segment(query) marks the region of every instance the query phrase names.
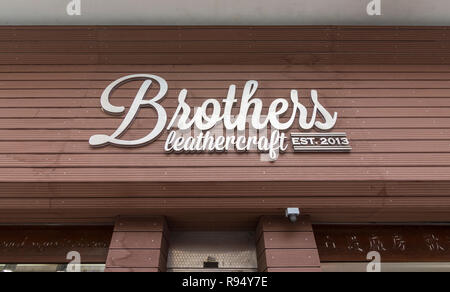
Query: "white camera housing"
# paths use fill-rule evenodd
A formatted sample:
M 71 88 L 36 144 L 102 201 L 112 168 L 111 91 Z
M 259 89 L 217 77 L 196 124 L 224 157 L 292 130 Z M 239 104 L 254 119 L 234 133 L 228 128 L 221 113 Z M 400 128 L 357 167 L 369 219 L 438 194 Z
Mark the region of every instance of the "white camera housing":
M 285 216 L 289 219 L 291 223 L 295 223 L 296 222 L 299 215 L 300 215 L 300 211 L 299 208 L 286 208 L 285 212 Z

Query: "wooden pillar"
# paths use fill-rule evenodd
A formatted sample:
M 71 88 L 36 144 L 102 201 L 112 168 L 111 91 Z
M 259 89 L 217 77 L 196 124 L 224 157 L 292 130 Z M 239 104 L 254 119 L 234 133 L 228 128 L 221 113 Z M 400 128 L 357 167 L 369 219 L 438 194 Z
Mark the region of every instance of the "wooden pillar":
M 281 216 L 277 217 L 267 216 L 263 216 L 259 222 L 257 230 L 257 247 L 259 272 L 321 272 L 320 261 L 312 227 L 308 217 L 300 217 L 296 223 L 290 223 L 288 219 Z
M 124 217 L 119 217 L 116 221 L 107 259 L 105 272 L 161 272 L 166 270 L 167 253 L 168 249 L 167 238 L 167 224 L 163 217 L 140 218 Z

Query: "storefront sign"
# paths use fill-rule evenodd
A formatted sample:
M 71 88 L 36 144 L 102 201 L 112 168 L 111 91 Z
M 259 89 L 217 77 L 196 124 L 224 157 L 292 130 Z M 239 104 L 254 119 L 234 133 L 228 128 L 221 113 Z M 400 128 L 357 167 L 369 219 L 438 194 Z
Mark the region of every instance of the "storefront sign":
M 168 82 L 157 75 L 137 74 L 123 77 L 113 82 L 106 88 L 101 97 L 101 104 L 104 111 L 112 115 L 122 115 L 125 111 L 125 107 L 111 104 L 110 99 L 112 92 L 123 84 L 138 80 L 144 80 L 121 124 L 112 135 L 99 134 L 92 136 L 89 141 L 91 146 L 104 146 L 109 144 L 117 146 L 132 147 L 143 146 L 156 140 L 165 130 L 170 132 L 165 144 L 164 151 L 172 153 L 193 153 L 237 151 L 244 152 L 255 150 L 262 153 L 269 153 L 270 158 L 275 160 L 279 153 L 287 152 L 289 141 L 286 132 L 297 124 L 298 128 L 304 131 L 317 130 L 325 132 L 330 131 L 335 125 L 337 121 L 337 112 L 331 113 L 320 103 L 316 89 L 311 91 L 311 101 L 313 106 L 309 109 L 299 101 L 298 90 L 291 90 L 290 101 L 282 98 L 275 99 L 270 105 L 267 113 L 263 113 L 263 100 L 254 97 L 258 87 L 258 82 L 253 80 L 246 82 L 240 101 L 236 98 L 236 85 L 230 85 L 227 97 L 221 102 L 216 99 L 206 99 L 201 107 L 192 109 L 187 100 L 188 91 L 184 89 L 179 93 L 176 111 L 170 120 L 165 109 L 161 104 L 168 90 Z M 344 133 L 303 133 L 291 135 L 294 151 L 347 151 L 351 150 L 349 141 Z M 156 110 L 157 122 L 153 129 L 146 136 L 136 140 L 129 140 L 121 139 L 136 117 L 140 109 L 146 107 Z M 160 91 L 153 97 L 146 98 L 147 92 L 155 82 Z M 236 104 L 239 104 L 237 116 L 232 114 Z M 291 106 L 292 112 L 289 117 L 283 118 Z M 194 133 L 186 136 L 186 131 Z M 266 134 L 270 127 L 270 135 Z M 249 129 L 246 135 L 247 124 Z
M 314 228 L 315 237 L 322 262 L 365 262 L 368 253 L 375 251 L 381 254 L 382 261 L 387 262 L 446 262 L 450 261 L 450 232 L 448 226 L 427 225 L 419 226 L 374 225 L 315 225 Z

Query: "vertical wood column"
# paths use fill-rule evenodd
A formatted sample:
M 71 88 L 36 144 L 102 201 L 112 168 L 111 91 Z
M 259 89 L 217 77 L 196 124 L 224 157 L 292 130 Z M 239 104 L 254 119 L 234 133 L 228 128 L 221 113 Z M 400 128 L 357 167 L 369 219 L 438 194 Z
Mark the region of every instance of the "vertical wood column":
M 166 271 L 167 251 L 168 253 L 167 234 L 168 230 L 165 218 L 161 217 L 140 218 L 124 217 L 119 217 L 116 221 L 107 259 L 105 272 L 161 272 Z
M 321 272 L 320 261 L 312 227 L 308 217 L 300 217 L 296 223 L 290 223 L 288 219 L 281 216 L 277 217 L 267 216 L 263 216 L 260 221 L 257 230 L 257 238 L 258 266 L 260 272 Z

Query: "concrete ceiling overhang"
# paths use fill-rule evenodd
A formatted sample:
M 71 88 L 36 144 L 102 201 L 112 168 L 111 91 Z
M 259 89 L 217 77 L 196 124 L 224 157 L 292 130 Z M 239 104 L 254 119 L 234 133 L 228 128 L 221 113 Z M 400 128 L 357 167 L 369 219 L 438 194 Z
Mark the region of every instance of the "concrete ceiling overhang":
M 434 25 L 445 26 L 450 25 L 450 0 L 374 0 L 381 1 L 381 15 L 370 16 L 367 12 L 367 6 L 372 0 L 37 0 L 0 0 L 0 25 L 421 25 Z M 73 1 L 81 1 L 81 15 L 68 15 L 66 8 Z

